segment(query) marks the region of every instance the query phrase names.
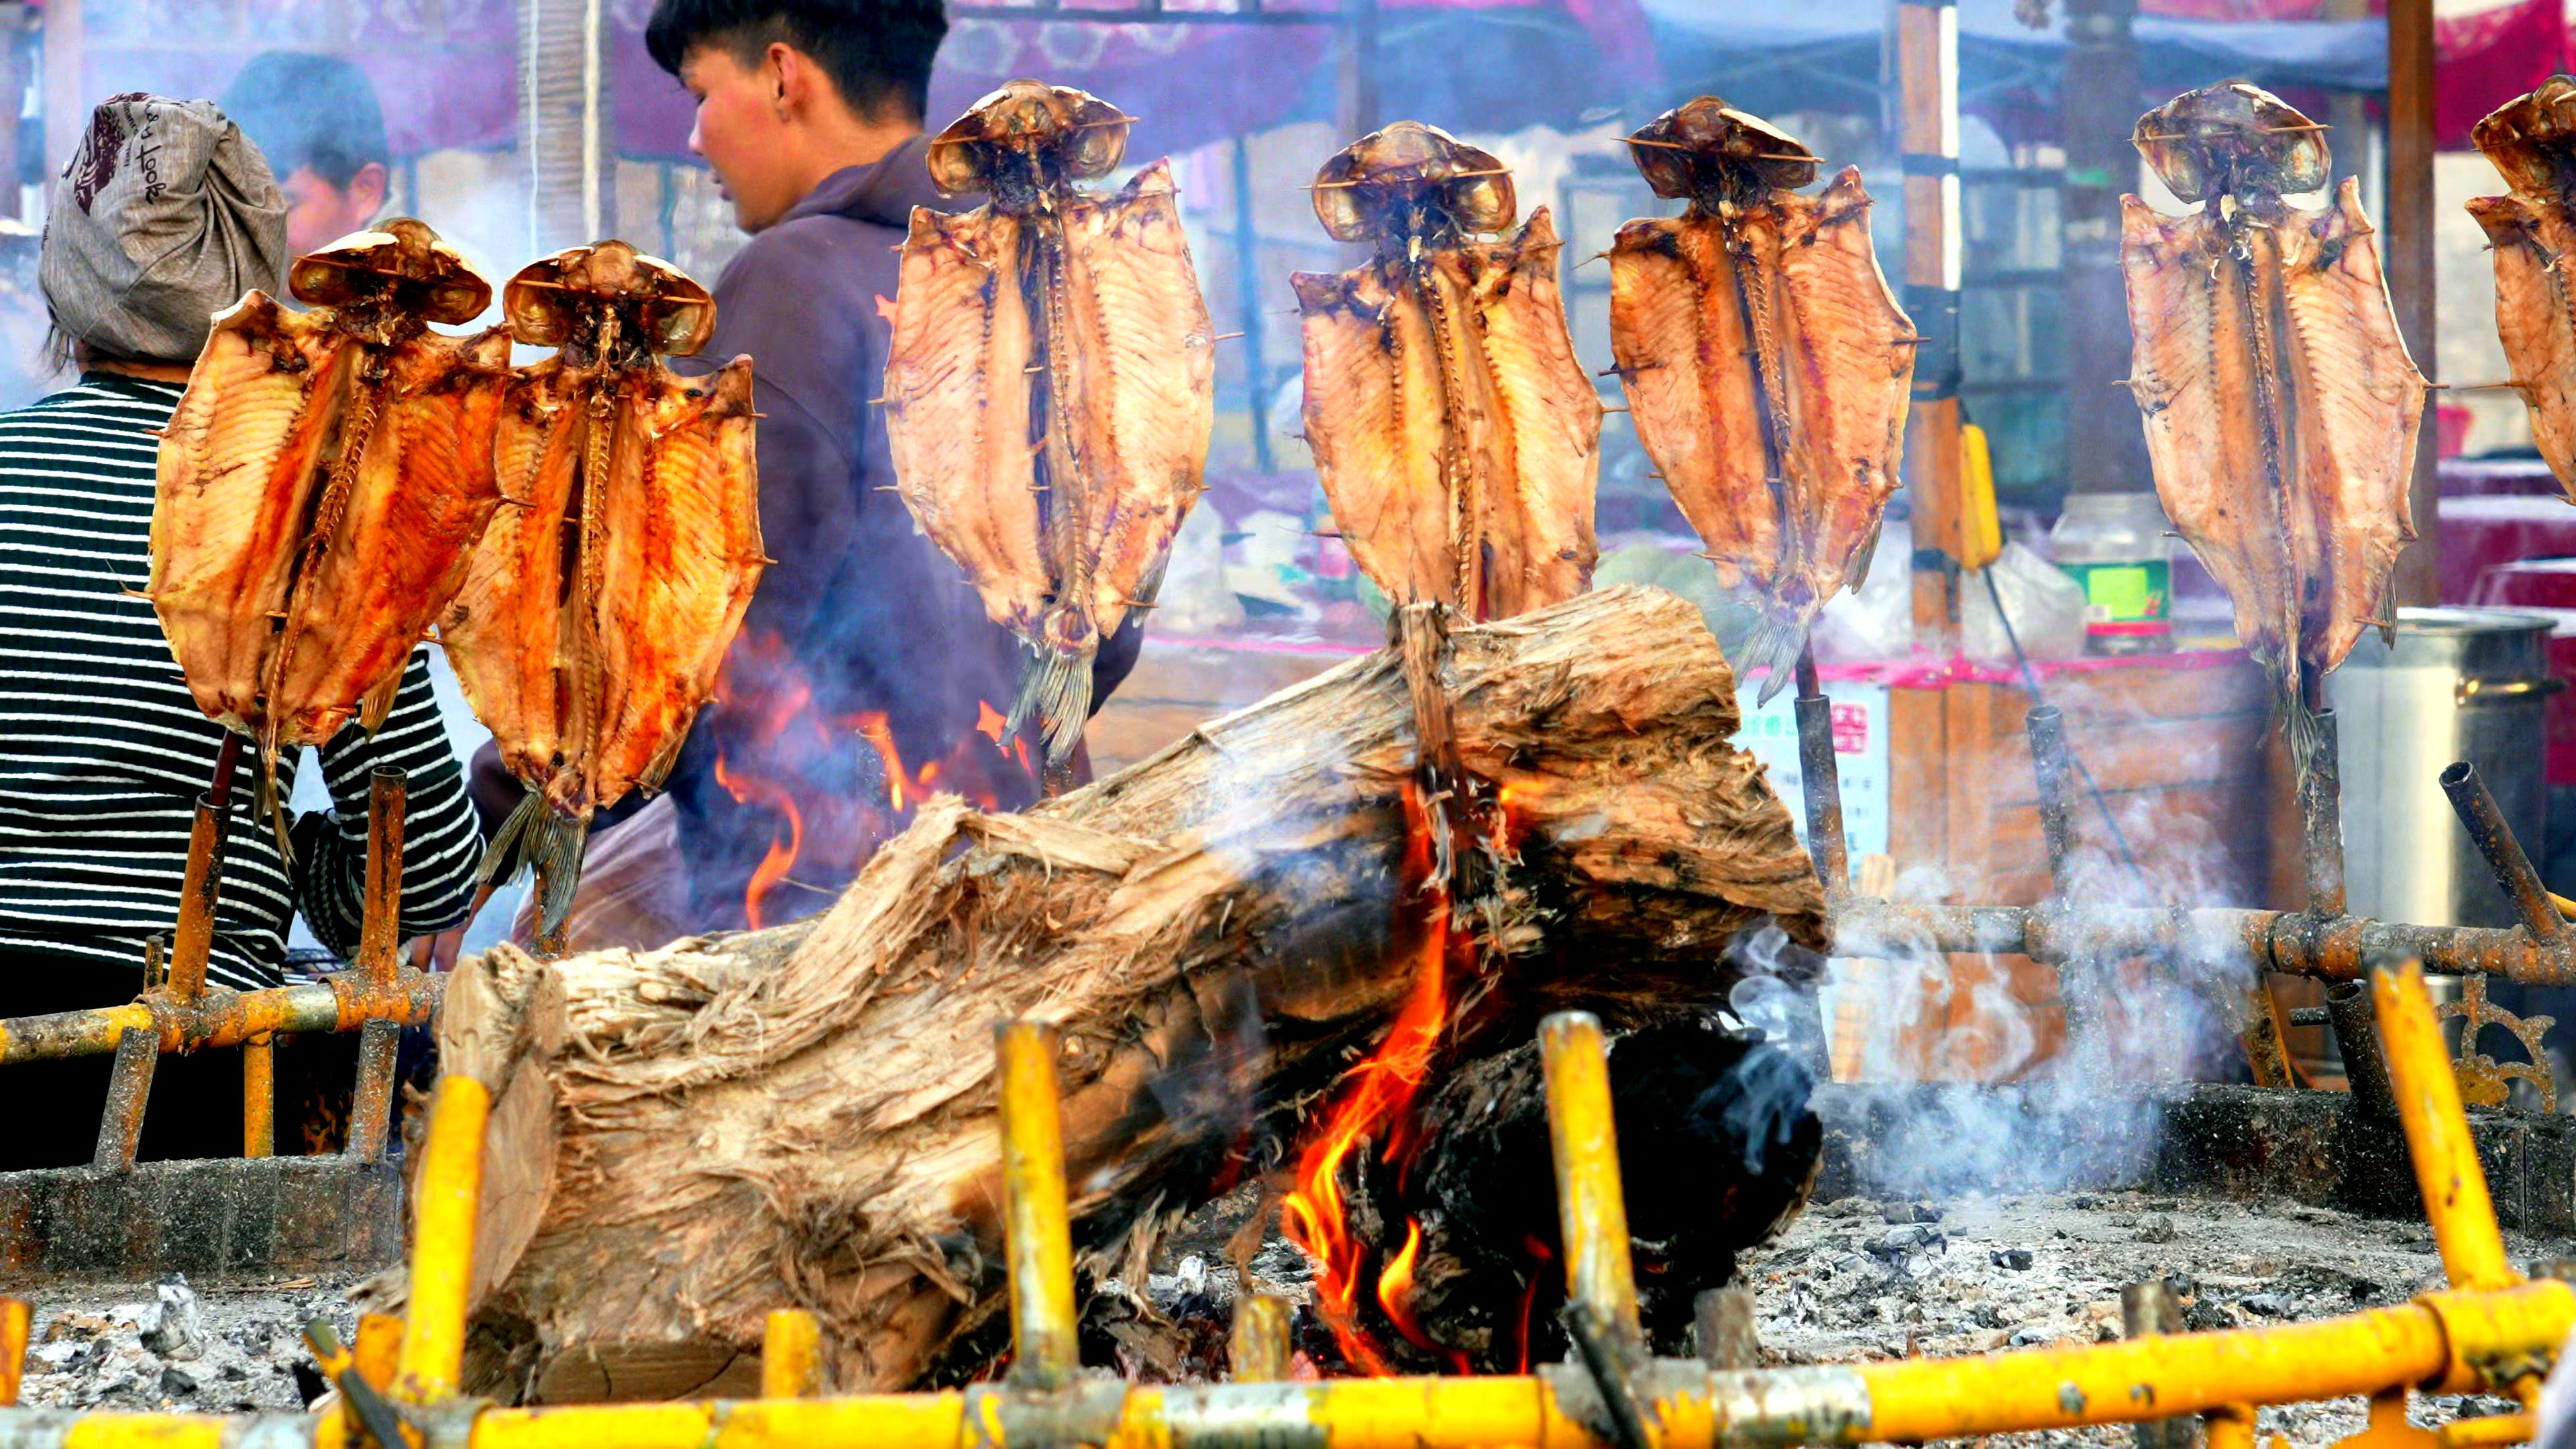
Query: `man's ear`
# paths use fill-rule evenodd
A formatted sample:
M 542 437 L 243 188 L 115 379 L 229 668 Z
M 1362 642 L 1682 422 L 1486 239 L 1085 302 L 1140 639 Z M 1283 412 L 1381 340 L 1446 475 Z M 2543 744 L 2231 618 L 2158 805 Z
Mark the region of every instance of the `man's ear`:
M 763 56 L 762 79 L 772 91 L 773 105 L 780 120 L 784 120 L 792 112 L 803 108 L 810 99 L 806 93 L 812 83 L 813 69 L 807 58 L 791 46 L 781 41 L 772 41 Z
M 358 225 L 377 216 L 385 204 L 388 180 L 386 167 L 382 163 L 370 162 L 359 168 L 351 177 L 343 191 L 350 205 L 350 214 Z

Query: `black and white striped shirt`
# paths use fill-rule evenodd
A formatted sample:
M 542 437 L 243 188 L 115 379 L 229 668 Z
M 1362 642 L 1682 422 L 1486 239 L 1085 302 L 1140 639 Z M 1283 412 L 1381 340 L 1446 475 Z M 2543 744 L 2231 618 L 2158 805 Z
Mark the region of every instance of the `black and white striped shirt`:
M 93 371 L 73 387 L 0 419 L 0 947 L 94 960 L 104 967 L 140 968 L 148 936 L 175 928 L 195 800 L 208 787 L 225 732 L 196 708 L 149 603 L 125 591 L 145 586 L 158 438 L 183 390 L 178 386 Z M 335 809 L 296 822 L 292 879 L 254 799 L 255 752 L 246 750 L 228 831 L 209 979 L 242 989 L 277 984 L 289 920 L 300 907 L 317 939 L 345 958 L 359 935 L 369 773 L 378 765 L 400 766 L 408 775 L 401 936 L 448 928 L 464 917 L 482 844 L 463 779 L 433 699 L 425 650 L 411 658 L 390 715 L 372 738 L 353 723 L 319 751 Z M 295 760 L 281 760 L 278 798 L 291 796 Z M 0 1015 L 10 1014 L 8 981 L 0 981 Z

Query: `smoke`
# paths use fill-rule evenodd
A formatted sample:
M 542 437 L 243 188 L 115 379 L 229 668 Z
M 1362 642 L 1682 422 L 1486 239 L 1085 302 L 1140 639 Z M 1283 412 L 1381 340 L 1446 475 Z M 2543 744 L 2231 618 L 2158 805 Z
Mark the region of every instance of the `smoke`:
M 2253 981 L 2239 953 L 2213 942 L 2164 955 L 2074 962 L 2057 970 L 1997 951 L 1945 955 L 1923 936 L 1892 933 L 1819 965 L 1815 990 L 1795 984 L 1809 965 L 1775 928 L 1745 936 L 1734 954 L 1747 975 L 1732 991 L 1733 1012 L 1842 1085 L 1818 1091 L 1819 1110 L 1849 1150 L 1855 1189 L 1885 1195 L 2050 1190 L 2133 1182 L 2154 1164 L 2165 1101 L 2196 1081 L 2231 1076 L 2237 1060 L 2235 1010 Z M 2180 791 L 2158 783 L 2220 778 L 2227 731 L 2121 717 L 2122 704 L 2059 681 L 2075 747 L 2102 787 L 2099 796 L 2071 778 L 2070 900 L 2082 908 L 2234 904 L 2257 887 L 2243 838 L 2263 832 L 2197 803 L 2213 797 L 2260 809 L 2259 791 Z M 1969 788 L 1951 790 L 1951 801 L 1994 802 L 1990 860 L 1910 868 L 1887 894 L 1894 905 L 2035 903 L 2048 890 L 2046 861 L 2012 857 L 2010 817 L 2028 819 L 2035 790 L 2028 749 L 2015 734 L 1985 756 L 1950 762 Z

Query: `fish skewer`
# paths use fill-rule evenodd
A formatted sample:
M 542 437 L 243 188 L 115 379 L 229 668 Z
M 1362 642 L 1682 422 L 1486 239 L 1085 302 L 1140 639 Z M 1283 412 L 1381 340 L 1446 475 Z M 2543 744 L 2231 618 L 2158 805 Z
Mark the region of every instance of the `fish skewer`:
M 1818 159 L 1793 137 L 1710 96 L 1668 112 L 1630 137 L 1632 159 L 1659 195 L 1690 202 L 1682 217 L 1630 221 L 1611 250 L 1613 354 L 1640 438 L 1723 578 L 1754 595 L 1762 622 L 1736 662 L 1740 672 L 1766 666 L 1765 701 L 1786 684 L 1823 602 L 1865 576 L 1899 472 L 1917 338 L 1879 270 L 1868 233 L 1868 199 L 1856 168 L 1847 168 L 1817 197 L 1797 194 L 1818 176 Z
M 468 554 L 500 504 L 491 448 L 508 380 L 509 337 L 498 327 L 461 340 L 429 331 L 429 325 L 468 322 L 488 304 L 491 286 L 425 224 L 405 217 L 347 237 L 292 264 L 289 290 L 315 310 L 293 313 L 256 289 L 217 317 L 160 447 L 148 594 L 200 709 L 260 748 L 259 807 L 271 817 L 285 849 L 285 822 L 273 781 L 282 749 L 329 740 L 353 715 L 369 730 L 383 722 L 409 654 L 461 583 Z
M 494 450 L 514 505 L 487 533 L 438 631 L 464 692 L 528 794 L 496 834 L 481 870 L 486 889 L 525 864 L 538 876 L 540 945 L 557 948 L 577 889 L 589 819 L 634 789 L 658 789 L 707 698 L 762 572 L 750 359 L 738 357 L 706 379 L 681 379 L 659 359 L 696 353 L 714 326 L 714 303 L 702 287 L 673 267 L 614 240 L 563 251 L 525 267 L 504 289 L 505 316 L 517 341 L 560 350 L 521 372 L 510 387 Z
M 1091 711 L 1093 657 L 1132 609 L 1151 606 L 1171 544 L 1200 490 L 1214 418 L 1214 334 L 1189 256 L 1168 162 L 1156 161 L 1111 197 L 1089 195 L 1077 184 L 1109 174 L 1123 158 L 1130 118 L 1087 93 L 1019 79 L 990 94 L 930 143 L 928 169 L 943 193 L 987 192 L 988 204 L 957 216 L 916 208 L 902 253 L 884 397 L 898 492 L 920 529 L 965 570 L 994 622 L 1015 632 L 1035 654 L 1009 716 L 1009 729 L 1039 735 L 1051 784 L 1059 784 Z
M 1590 379 L 1576 361 L 1555 279 L 1559 241 L 1542 206 L 1508 239 L 1480 240 L 1510 228 L 1517 208 L 1511 177 L 1495 157 L 1432 127 L 1401 121 L 1335 154 L 1319 171 L 1312 194 L 1319 221 L 1335 240 L 1372 244 L 1377 254 L 1362 267 L 1336 275 L 1300 273 L 1292 278 L 1303 318 L 1306 437 L 1338 527 L 1359 566 L 1393 602 L 1437 601 L 1480 619 L 1508 617 L 1588 590 L 1597 551 L 1592 524 L 1602 409 Z
M 2508 181 L 2508 195 L 2472 199 L 2466 206 L 2490 239 L 2496 277 L 2498 331 L 2514 380 L 2526 403 L 2537 448 L 2571 501 L 2576 501 L 2576 283 L 2566 274 L 2566 259 L 2576 248 L 2576 79 L 2560 74 L 2480 120 L 2472 138 Z
M 2135 196 L 2123 197 L 2123 261 L 2134 340 L 2131 388 L 2141 408 L 2158 495 L 2179 532 L 2228 591 L 2248 654 L 2270 671 L 2298 770 L 2304 775 L 2319 741 L 2309 698 L 2368 626 L 2386 627 L 2389 571 L 2412 532 L 2407 497 L 2427 385 L 2400 337 L 2355 178 L 2347 178 L 2323 212 L 2294 207 L 2284 196 L 2322 189 L 2331 174 L 2323 132 L 2269 92 L 2237 81 L 2188 93 L 2140 119 L 2136 145 L 2176 196 L 2200 208 L 2185 217 L 2163 217 Z

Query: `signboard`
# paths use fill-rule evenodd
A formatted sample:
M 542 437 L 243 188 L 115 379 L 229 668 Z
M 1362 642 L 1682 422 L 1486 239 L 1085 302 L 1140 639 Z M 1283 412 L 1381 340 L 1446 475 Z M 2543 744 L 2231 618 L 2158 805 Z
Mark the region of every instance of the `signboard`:
M 1886 684 L 1828 681 L 1832 726 L 1849 861 L 1856 872 L 1862 856 L 1889 853 L 1889 688 Z M 1766 706 L 1756 706 L 1759 683 L 1741 689 L 1738 700 L 1744 723 L 1734 742 L 1766 767 L 1771 785 L 1787 805 L 1802 845 L 1807 831 L 1793 690 L 1784 690 Z

